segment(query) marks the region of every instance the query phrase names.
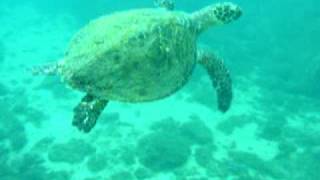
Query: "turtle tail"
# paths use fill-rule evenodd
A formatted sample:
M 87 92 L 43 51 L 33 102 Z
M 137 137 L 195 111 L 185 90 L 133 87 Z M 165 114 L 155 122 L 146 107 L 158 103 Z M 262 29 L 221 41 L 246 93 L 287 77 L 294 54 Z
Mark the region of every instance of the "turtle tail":
M 56 63 L 47 64 L 38 66 L 35 66 L 30 69 L 29 69 L 33 75 L 57 75 L 58 73 L 59 65 L 60 64 L 56 62 Z

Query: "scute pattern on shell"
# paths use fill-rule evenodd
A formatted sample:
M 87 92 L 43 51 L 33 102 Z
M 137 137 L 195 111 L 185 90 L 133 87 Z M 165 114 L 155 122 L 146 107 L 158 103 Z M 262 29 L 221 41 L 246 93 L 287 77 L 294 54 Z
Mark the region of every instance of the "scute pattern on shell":
M 167 11 L 160 9 L 143 9 L 141 10 L 133 10 L 114 14 L 102 17 L 90 23 L 77 34 L 75 36 L 66 54 L 64 65 L 61 71 L 63 77 L 72 87 L 104 99 L 132 102 L 149 101 L 162 98 L 173 93 L 186 83 L 191 74 L 196 62 L 196 33 L 188 14 L 183 13 Z

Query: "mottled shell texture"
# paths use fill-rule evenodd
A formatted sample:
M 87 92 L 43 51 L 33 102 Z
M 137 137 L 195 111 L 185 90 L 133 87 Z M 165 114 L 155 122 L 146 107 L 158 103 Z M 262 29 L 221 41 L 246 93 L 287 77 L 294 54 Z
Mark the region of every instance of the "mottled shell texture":
M 131 102 L 149 101 L 165 97 L 173 93 L 184 85 L 188 79 L 195 65 L 196 51 L 196 35 L 195 28 L 187 13 L 167 11 L 163 9 L 142 9 L 117 13 L 99 18 L 91 22 L 79 31 L 72 40 L 65 56 L 61 71 L 61 75 L 66 82 L 74 88 L 104 99 Z

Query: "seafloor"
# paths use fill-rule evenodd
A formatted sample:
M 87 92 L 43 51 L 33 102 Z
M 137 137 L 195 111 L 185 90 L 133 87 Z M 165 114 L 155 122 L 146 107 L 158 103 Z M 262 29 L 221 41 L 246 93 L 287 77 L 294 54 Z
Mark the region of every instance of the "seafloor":
M 241 22 L 225 27 L 211 30 L 200 39 L 217 50 L 226 61 L 231 70 L 234 84 L 234 99 L 231 110 L 224 115 L 217 111 L 215 94 L 208 77 L 202 69 L 197 68 L 190 82 L 176 94 L 160 101 L 138 104 L 129 104 L 112 102 L 108 105 L 94 130 L 88 134 L 81 133 L 71 125 L 72 110 L 83 94 L 72 90 L 61 83 L 58 77 L 33 77 L 29 70 L 32 66 L 51 62 L 61 57 L 71 37 L 83 24 L 73 14 L 63 13 L 45 15 L 31 5 L 26 4 L 22 6 L 2 6 L 0 20 L 0 162 L 0 180 L 132 180 L 136 179 L 197 180 L 316 180 L 320 179 L 320 141 L 319 86 L 316 82 L 320 78 L 319 57 L 307 51 L 308 55 L 295 54 L 289 56 L 288 51 L 290 43 L 281 42 L 268 31 L 263 28 L 268 21 L 262 20 L 255 24 L 257 18 L 244 17 Z M 306 62 L 307 57 L 317 63 L 308 66 L 312 70 L 300 70 L 296 59 Z M 297 71 L 287 71 L 292 69 L 295 64 Z M 288 64 L 290 58 L 294 63 Z

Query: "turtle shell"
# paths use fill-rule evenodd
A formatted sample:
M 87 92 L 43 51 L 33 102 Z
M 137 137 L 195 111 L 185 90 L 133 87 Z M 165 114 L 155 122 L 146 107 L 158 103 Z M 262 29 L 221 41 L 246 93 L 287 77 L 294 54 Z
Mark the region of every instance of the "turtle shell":
M 66 53 L 60 73 L 65 81 L 74 88 L 88 93 L 100 98 L 111 100 L 130 102 L 148 101 L 163 98 L 173 93 L 185 84 L 194 68 L 196 60 L 196 35 L 195 28 L 187 13 L 167 11 L 162 9 L 140 9 L 121 12 L 101 17 L 91 22 L 83 28 L 74 36 Z

